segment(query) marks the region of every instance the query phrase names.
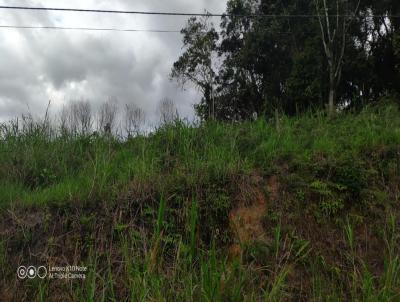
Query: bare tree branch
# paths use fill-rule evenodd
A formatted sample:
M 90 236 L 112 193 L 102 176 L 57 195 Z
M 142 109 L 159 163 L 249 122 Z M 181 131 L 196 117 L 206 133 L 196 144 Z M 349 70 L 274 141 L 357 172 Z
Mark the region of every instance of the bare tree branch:
M 142 127 L 145 123 L 145 114 L 143 110 L 135 105 L 136 104 L 126 104 L 125 109 L 125 115 L 124 120 L 125 126 L 125 130 L 129 138 L 140 133 Z
M 107 102 L 103 103 L 100 108 L 98 114 L 98 130 L 104 133 L 109 134 L 113 133 L 114 130 L 116 125 L 117 107 L 117 100 L 110 98 Z
M 179 116 L 179 115 L 176 107 L 174 101 L 168 98 L 165 98 L 160 101 L 158 109 L 160 116 L 160 120 L 162 124 L 170 124 L 180 117 Z

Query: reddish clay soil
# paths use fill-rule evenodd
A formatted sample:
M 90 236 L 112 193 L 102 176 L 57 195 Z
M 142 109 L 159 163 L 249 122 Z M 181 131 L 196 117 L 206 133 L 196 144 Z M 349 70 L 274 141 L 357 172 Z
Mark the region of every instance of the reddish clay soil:
M 230 258 L 240 258 L 243 252 L 242 246 L 250 244 L 253 242 L 264 242 L 268 240 L 263 227 L 263 222 L 267 209 L 267 201 L 261 188 L 257 187 L 251 195 L 252 200 L 241 200 L 238 206 L 231 211 L 229 215 L 230 226 L 232 231 L 235 235 L 235 242 L 229 249 Z M 266 185 L 269 193 L 268 196 L 269 201 L 273 201 L 278 198 L 279 188 L 278 181 L 276 176 L 272 176 L 268 180 Z

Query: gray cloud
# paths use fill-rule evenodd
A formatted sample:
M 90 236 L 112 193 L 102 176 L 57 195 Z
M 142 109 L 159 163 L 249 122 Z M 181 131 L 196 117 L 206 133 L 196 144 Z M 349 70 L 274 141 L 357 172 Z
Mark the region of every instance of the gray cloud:
M 169 80 L 169 73 L 172 65 L 181 52 L 181 38 L 180 34 L 57 31 L 39 30 L 5 30 L 0 30 L 0 120 L 4 120 L 24 112 L 29 108 L 33 114 L 42 114 L 46 107 L 48 100 L 51 99 L 55 110 L 59 109 L 64 103 L 74 99 L 89 99 L 95 107 L 110 97 L 115 97 L 122 104 L 133 102 L 145 110 L 151 121 L 156 119 L 157 104 L 162 97 L 169 97 L 174 99 L 182 116 L 193 117 L 193 104 L 200 99 L 198 94 L 192 87 L 183 92 L 180 87 Z M 178 17 L 168 17 L 69 13 L 4 11 L 0 11 L 0 24 L 29 25 L 49 25 L 83 27 L 117 27 L 124 28 L 180 30 L 186 22 L 186 18 Z M 40 0 L 30 5 L 38 6 L 125 9 L 155 11 L 201 12 L 206 9 L 212 12 L 223 12 L 226 4 L 222 1 L 203 0 L 195 1 L 173 0 L 167 1 L 151 0 L 130 2 L 121 0 L 115 1 L 97 1 L 59 0 L 56 5 L 52 0 Z M 0 1 L 3 4 L 16 4 L 11 1 Z

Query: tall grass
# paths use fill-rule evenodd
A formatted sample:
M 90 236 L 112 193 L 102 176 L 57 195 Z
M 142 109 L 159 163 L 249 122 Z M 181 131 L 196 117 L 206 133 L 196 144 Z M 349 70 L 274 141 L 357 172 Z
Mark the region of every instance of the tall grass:
M 230 125 L 213 122 L 197 127 L 179 121 L 167 125 L 146 137 L 138 136 L 127 141 L 91 134 L 60 133 L 48 123 L 42 123 L 31 120 L 25 121 L 22 127 L 20 121 L 3 124 L 0 131 L 0 204 L 4 205 L 15 202 L 28 203 L 68 202 L 72 200 L 86 201 L 95 198 L 113 198 L 133 179 L 154 179 L 166 172 L 173 182 L 184 177 L 188 185 L 196 186 L 200 182 L 210 183 L 215 179 L 223 179 L 233 174 L 247 173 L 255 169 L 269 171 L 277 159 L 290 157 L 302 161 L 311 161 L 313 154 L 321 153 L 333 158 L 342 158 L 362 153 L 367 149 L 382 146 L 398 146 L 400 141 L 398 108 L 393 106 L 366 110 L 358 115 L 346 114 L 334 120 L 329 120 L 319 115 L 310 114 L 295 118 L 282 118 L 280 132 L 263 119 L 238 125 Z
M 0 276 L 0 283 L 15 284 L 12 252 L 26 255 L 28 250 L 38 248 L 35 233 L 45 237 L 40 255 L 50 252 L 49 244 L 58 233 L 60 242 L 76 242 L 74 257 L 90 269 L 85 280 L 62 283 L 19 283 L 23 298 L 27 293 L 41 302 L 62 291 L 73 301 L 283 301 L 291 300 L 330 301 L 395 301 L 399 299 L 400 279 L 398 200 L 400 125 L 399 108 L 393 104 L 366 109 L 359 114 L 341 113 L 333 119 L 312 112 L 299 117 L 280 117 L 278 130 L 275 122 L 262 118 L 256 121 L 226 124 L 215 122 L 193 125 L 178 120 L 163 126 L 146 136 L 139 135 L 125 139 L 97 133 L 77 133 L 61 132 L 47 122 L 36 122 L 29 118 L 4 124 L 0 128 L 0 209 L 6 223 L 0 227 L 13 226 L 11 232 L 17 239 L 9 237 L 0 238 L 0 271 L 14 282 Z M 266 199 L 268 211 L 263 222 L 264 238 L 241 244 L 241 257 L 231 257 L 229 250 L 235 236 L 229 228 L 229 212 L 239 205 L 248 206 L 254 193 L 268 191 L 268 180 L 271 175 L 279 176 L 279 200 Z M 22 216 L 21 212 L 37 211 L 61 220 L 28 226 L 13 217 L 18 214 Z M 383 249 L 378 259 L 370 250 L 369 245 Z M 360 226 L 366 227 L 373 235 L 360 236 Z M 80 216 L 71 214 L 76 206 Z

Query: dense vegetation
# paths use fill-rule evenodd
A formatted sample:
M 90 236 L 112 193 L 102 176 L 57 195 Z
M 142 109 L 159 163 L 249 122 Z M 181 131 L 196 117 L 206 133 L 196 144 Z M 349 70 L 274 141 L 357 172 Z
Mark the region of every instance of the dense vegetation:
M 250 118 L 254 112 L 260 115 L 273 113 L 276 108 L 290 115 L 306 111 L 311 108 L 324 108 L 328 104 L 332 112 L 337 105 L 358 108 L 375 101 L 388 94 L 400 94 L 400 2 L 396 0 L 375 1 L 363 0 L 328 1 L 324 0 L 228 0 L 226 16 L 222 18 L 219 28 L 211 24 L 217 20 L 212 18 L 191 18 L 182 32 L 185 51 L 174 65 L 171 76 L 183 83 L 190 82 L 196 85 L 203 94 L 202 102 L 197 106 L 197 113 L 205 119 L 212 118 L 223 120 L 240 120 Z
M 144 112 L 134 104 L 125 105 L 125 139 L 116 136 L 117 107 L 112 101 L 101 105 L 99 122 L 95 123 L 89 102 L 76 102 L 62 109 L 59 126 L 51 123 L 47 112 L 44 121 L 36 121 L 26 116 L 0 125 L 0 301 L 360 301 L 400 301 L 400 110 L 398 101 L 400 92 L 400 2 L 396 0 L 375 1 L 365 0 L 332 1 L 278 0 L 229 0 L 218 29 L 209 18 L 190 18 L 182 31 L 184 51 L 173 67 L 171 77 L 185 84 L 190 81 L 202 92 L 202 99 L 196 107 L 200 122 L 195 124 L 180 120 L 172 100 L 166 99 L 160 102 L 161 127 L 143 136 Z M 15 269 L 21 265 L 49 266 L 87 266 L 86 280 L 38 278 L 19 280 Z
M 324 113 L 312 112 L 296 117 L 281 116 L 276 119 L 237 123 L 223 123 L 212 121 L 198 125 L 190 125 L 179 120 L 163 126 L 149 136 L 138 136 L 122 141 L 106 135 L 61 132 L 47 123 L 3 124 L 0 130 L 0 296 L 7 301 L 67 301 L 301 301 L 395 301 L 400 299 L 399 219 L 400 161 L 400 111 L 398 105 L 386 101 L 357 113 L 343 112 L 329 118 Z M 18 280 L 14 269 L 20 265 L 86 265 L 89 269 L 86 280 Z

